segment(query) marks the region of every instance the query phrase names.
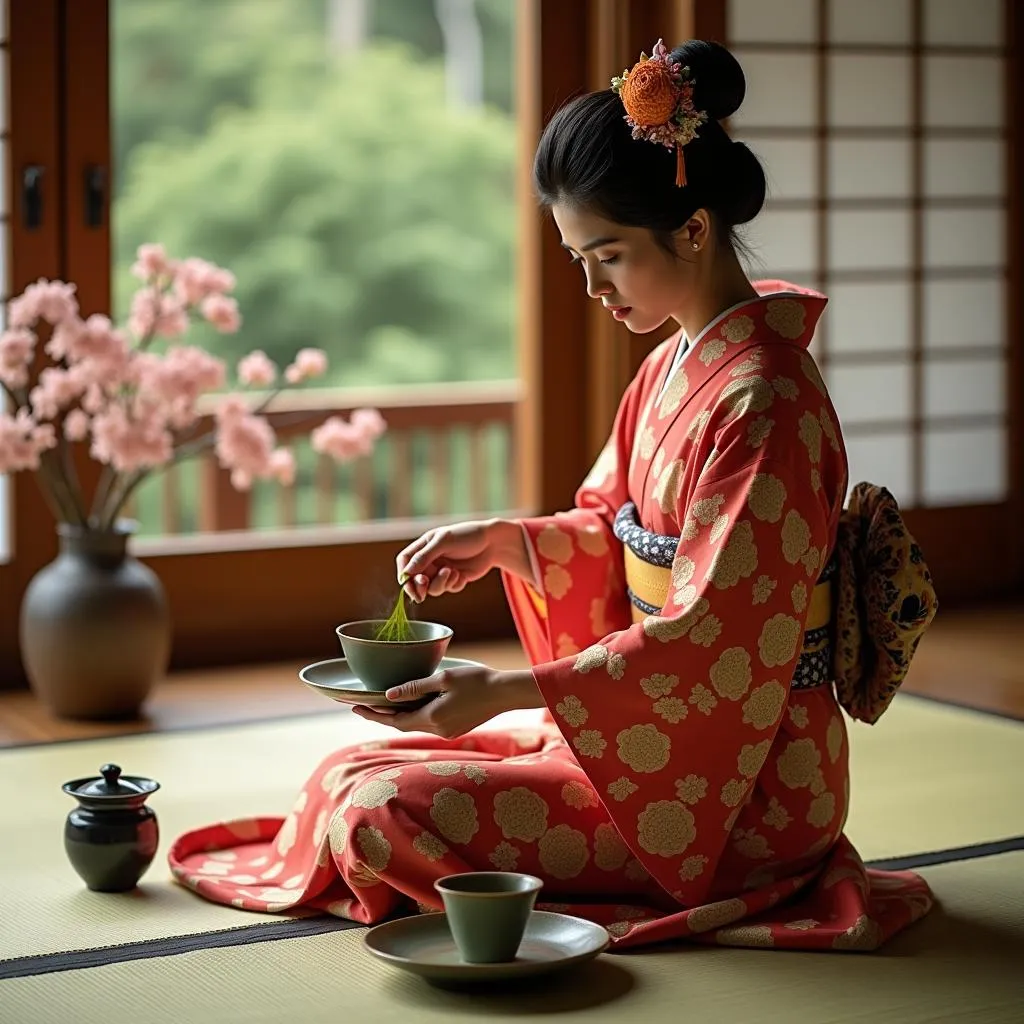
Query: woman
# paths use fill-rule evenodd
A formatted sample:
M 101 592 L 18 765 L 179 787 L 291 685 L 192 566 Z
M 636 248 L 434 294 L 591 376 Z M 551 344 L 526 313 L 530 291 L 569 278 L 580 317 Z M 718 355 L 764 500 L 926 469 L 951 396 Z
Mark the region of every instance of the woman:
M 606 925 L 618 948 L 683 936 L 723 944 L 869 950 L 929 910 L 928 886 L 914 874 L 868 872 L 843 832 L 849 800 L 846 730 L 832 683 L 833 577 L 847 478 L 846 454 L 826 387 L 806 350 L 826 299 L 782 282 L 749 282 L 735 253 L 734 229 L 759 213 L 766 182 L 757 158 L 718 124 L 738 108 L 746 88 L 738 63 L 718 45 L 692 41 L 670 53 L 661 45 L 606 90 L 571 101 L 547 125 L 535 157 L 535 184 L 592 296 L 635 333 L 653 332 L 671 318 L 681 330 L 651 352 L 623 397 L 610 438 L 569 512 L 518 522 L 474 522 L 428 532 L 398 556 L 397 567 L 413 600 L 457 591 L 497 566 L 533 669 L 516 673 L 466 667 L 388 691 L 393 700 L 442 691 L 421 710 L 390 715 L 362 707 L 357 714 L 418 735 L 339 751 L 320 765 L 288 817 L 204 829 L 180 839 L 170 857 L 177 877 L 207 898 L 268 911 L 305 904 L 370 924 L 403 907 L 438 908 L 433 880 L 456 871 L 495 869 L 533 872 L 545 879 L 542 907 L 562 906 Z M 468 731 L 514 708 L 548 708 L 553 724 L 534 735 Z

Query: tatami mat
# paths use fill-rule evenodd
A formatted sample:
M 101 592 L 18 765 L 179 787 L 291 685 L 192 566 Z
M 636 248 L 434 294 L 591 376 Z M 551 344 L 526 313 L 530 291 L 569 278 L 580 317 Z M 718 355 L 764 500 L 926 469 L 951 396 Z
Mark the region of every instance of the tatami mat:
M 794 953 L 681 946 L 634 954 L 604 955 L 576 972 L 496 994 L 440 991 L 378 962 L 363 951 L 362 930 L 209 950 L 0 982 L 0 1002 L 9 1020 L 24 1024 L 118 1024 L 129 1021 L 163 1024 L 276 1024 L 283 1021 L 334 1024 L 340 1019 L 361 1024 L 454 1024 L 585 1020 L 590 1024 L 640 1019 L 650 1024 L 678 1024 L 680 1020 L 722 1024 L 790 1024 L 794 1021 L 836 1024 L 953 1022 L 960 1024 L 1019 1022 L 1024 1001 L 1024 897 L 1019 881 L 1024 875 L 1024 852 L 925 868 L 941 906 L 878 954 Z
M 322 757 L 343 744 L 394 732 L 365 722 L 340 709 L 339 714 L 205 731 L 108 739 L 0 752 L 0 774 L 5 780 L 5 823 L 10 840 L 0 844 L 0 889 L 4 908 L 0 926 L 0 961 L 256 925 L 275 927 L 284 919 L 211 904 L 171 882 L 165 859 L 169 844 L 181 831 L 224 818 L 286 814 L 300 785 Z M 907 697 L 899 697 L 877 727 L 852 726 L 853 804 L 848 833 L 866 859 L 887 858 L 990 841 L 1024 833 L 1024 725 Z M 159 815 L 162 843 L 156 860 L 137 891 L 120 896 L 87 892 L 65 857 L 62 839 L 63 821 L 74 802 L 59 789 L 66 780 L 94 773 L 106 761 L 118 762 L 126 773 L 151 775 L 163 786 L 149 801 Z M 535 720 L 531 713 L 506 717 L 505 725 Z

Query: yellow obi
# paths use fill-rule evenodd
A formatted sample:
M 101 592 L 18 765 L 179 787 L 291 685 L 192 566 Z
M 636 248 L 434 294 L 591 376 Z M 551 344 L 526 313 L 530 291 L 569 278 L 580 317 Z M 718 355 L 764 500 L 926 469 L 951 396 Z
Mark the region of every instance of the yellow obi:
M 624 546 L 624 558 L 626 582 L 631 600 L 633 622 L 641 621 L 650 614 L 661 614 L 668 596 L 671 585 L 671 568 L 644 562 L 630 546 Z M 827 627 L 831 621 L 832 599 L 832 584 L 829 578 L 816 584 L 811 593 L 805 631 L 809 633 Z M 644 604 L 655 611 L 644 610 Z
M 634 503 L 627 503 L 619 510 L 612 530 L 623 545 L 625 576 L 633 623 L 641 622 L 650 615 L 661 615 L 672 585 L 671 568 L 680 539 L 656 534 L 640 527 Z M 829 683 L 832 677 L 830 626 L 832 620 L 833 598 L 832 571 L 834 567 L 831 562 L 811 592 L 803 642 L 792 685 L 794 689 L 809 688 Z

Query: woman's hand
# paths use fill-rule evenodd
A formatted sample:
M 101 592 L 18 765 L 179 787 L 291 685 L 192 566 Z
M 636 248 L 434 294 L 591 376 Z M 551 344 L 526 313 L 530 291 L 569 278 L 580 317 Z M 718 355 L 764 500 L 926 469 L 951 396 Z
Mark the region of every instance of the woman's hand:
M 519 709 L 545 707 L 531 670 L 498 671 L 485 666 L 467 666 L 442 671 L 428 678 L 412 681 L 390 689 L 385 693 L 390 701 L 410 701 L 433 694 L 438 695 L 422 707 L 405 712 L 398 709 L 357 706 L 352 709 L 359 717 L 406 732 L 426 732 L 448 739 L 463 735 L 501 713 Z
M 494 567 L 501 567 L 528 577 L 532 574 L 526 545 L 520 525 L 508 520 L 493 519 L 461 523 L 430 530 L 400 552 L 396 559 L 397 578 L 403 582 L 406 594 L 418 604 L 427 597 L 459 592 L 469 583 L 481 578 Z

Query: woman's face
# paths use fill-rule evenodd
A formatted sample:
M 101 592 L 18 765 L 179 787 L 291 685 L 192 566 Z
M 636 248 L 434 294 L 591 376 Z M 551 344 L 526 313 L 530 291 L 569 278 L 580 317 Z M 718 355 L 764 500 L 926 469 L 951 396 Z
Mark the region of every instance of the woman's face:
M 630 331 L 641 334 L 656 330 L 686 306 L 688 260 L 675 258 L 659 245 L 649 229 L 624 226 L 577 207 L 555 203 L 552 213 L 564 246 L 583 270 L 589 295 L 600 300 L 609 313 L 626 324 Z

